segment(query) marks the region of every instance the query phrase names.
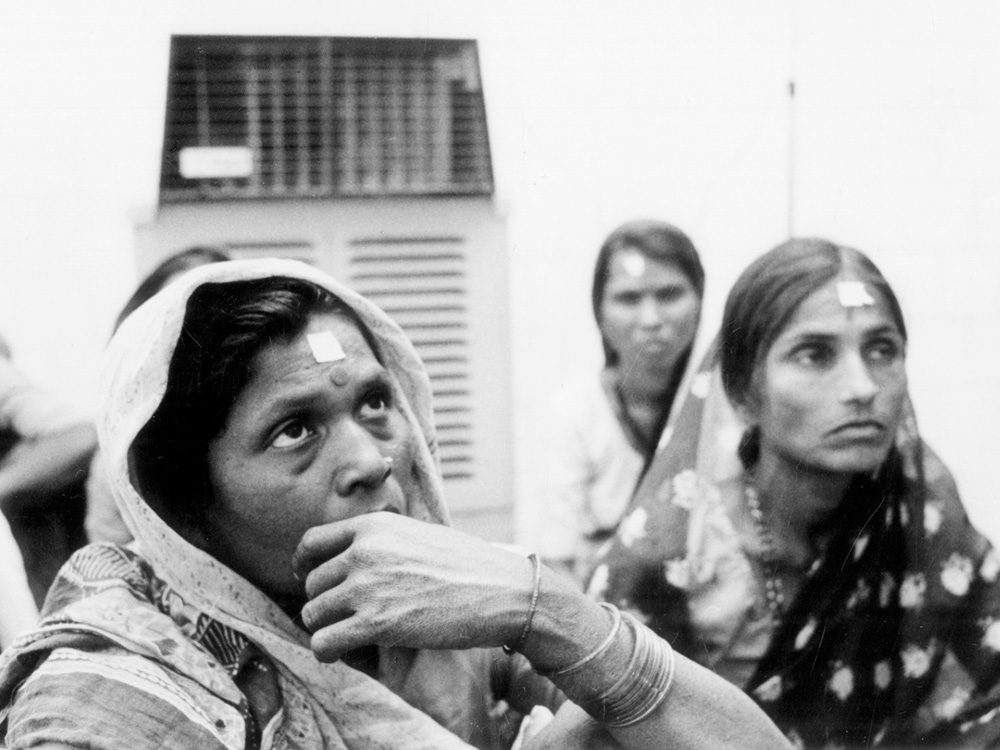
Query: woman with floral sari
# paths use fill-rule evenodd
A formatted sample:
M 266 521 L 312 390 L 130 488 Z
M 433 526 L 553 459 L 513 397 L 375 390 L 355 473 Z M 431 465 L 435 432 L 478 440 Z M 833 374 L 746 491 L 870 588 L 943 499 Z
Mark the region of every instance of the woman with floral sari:
M 1000 557 L 968 521 L 949 472 L 919 437 L 908 396 L 905 364 L 906 330 L 898 302 L 879 270 L 860 252 L 821 240 L 791 240 L 757 259 L 743 273 L 728 296 L 720 338 L 695 377 L 677 419 L 641 483 L 628 513 L 590 582 L 590 593 L 635 613 L 676 648 L 747 691 L 798 748 L 950 746 L 985 747 L 988 713 L 971 707 L 1000 679 Z
M 632 617 L 588 600 L 576 587 L 538 562 L 449 529 L 437 465 L 429 379 L 403 332 L 378 308 L 308 265 L 272 260 L 212 264 L 188 273 L 129 316 L 110 343 L 100 438 L 111 487 L 135 543 L 88 545 L 69 561 L 50 590 L 39 628 L 20 637 L 0 660 L 0 717 L 7 747 L 133 749 L 154 748 L 509 748 L 523 715 L 544 716 L 539 707 L 556 710 L 555 718 L 520 724 L 522 748 L 783 747 L 777 728 L 739 691 L 678 654 Z

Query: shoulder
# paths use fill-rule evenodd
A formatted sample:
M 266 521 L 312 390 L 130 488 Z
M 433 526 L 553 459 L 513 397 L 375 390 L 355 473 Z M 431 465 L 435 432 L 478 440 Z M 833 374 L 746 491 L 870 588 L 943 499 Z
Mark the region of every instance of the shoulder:
M 549 403 L 554 407 L 568 406 L 594 400 L 599 396 L 604 398 L 599 372 L 592 371 L 578 373 L 565 380 L 561 381 L 549 396 Z
M 605 391 L 598 372 L 584 372 L 564 381 L 549 395 L 546 405 L 549 417 L 576 424 L 593 424 L 597 422 L 617 421 Z
M 238 750 L 245 746 L 246 726 L 239 708 L 221 700 L 196 683 L 143 657 L 116 647 L 108 647 L 93 651 L 71 648 L 58 648 L 23 682 L 9 708 L 7 742 L 9 747 L 64 746 L 109 750 L 198 747 Z

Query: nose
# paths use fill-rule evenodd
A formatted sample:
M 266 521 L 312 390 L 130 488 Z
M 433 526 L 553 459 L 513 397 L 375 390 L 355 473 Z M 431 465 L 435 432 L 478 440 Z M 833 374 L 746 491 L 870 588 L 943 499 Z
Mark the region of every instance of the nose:
M 644 296 L 640 301 L 637 312 L 639 324 L 645 328 L 657 328 L 661 323 L 661 315 L 659 306 L 656 300 L 651 296 Z
M 331 449 L 337 453 L 334 457 L 335 467 L 334 488 L 338 495 L 347 498 L 355 496 L 364 491 L 377 489 L 387 480 L 392 471 L 392 460 L 383 454 L 383 446 L 377 441 L 362 427 L 353 423 L 338 437 Z
M 846 403 L 870 404 L 878 392 L 879 388 L 878 384 L 873 377 L 868 364 L 859 352 L 845 358 L 842 382 L 842 398 Z

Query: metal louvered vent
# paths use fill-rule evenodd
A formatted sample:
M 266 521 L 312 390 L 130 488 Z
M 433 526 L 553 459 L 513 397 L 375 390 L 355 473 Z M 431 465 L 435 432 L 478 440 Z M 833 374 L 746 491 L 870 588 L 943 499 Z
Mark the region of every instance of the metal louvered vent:
M 459 237 L 381 237 L 356 239 L 351 242 L 350 283 L 353 288 L 376 303 L 404 329 L 427 368 L 432 382 L 435 418 L 444 479 L 470 479 L 474 477 L 473 426 L 469 347 L 465 241 Z
M 355 38 L 174 36 L 172 42 L 160 190 L 162 201 L 180 200 L 381 195 L 492 194 L 493 182 L 476 44 L 468 40 L 365 39 Z

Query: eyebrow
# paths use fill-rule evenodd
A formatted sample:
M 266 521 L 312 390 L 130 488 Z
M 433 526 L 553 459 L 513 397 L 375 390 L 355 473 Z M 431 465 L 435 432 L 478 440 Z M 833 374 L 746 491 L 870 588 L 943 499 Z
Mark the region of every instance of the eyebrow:
M 787 340 L 789 342 L 798 342 L 807 341 L 828 342 L 839 338 L 839 333 L 832 331 L 810 329 L 806 329 L 791 335 Z M 882 323 L 861 332 L 863 337 L 868 337 L 880 335 L 890 334 L 902 337 L 902 333 L 894 323 Z M 779 334 L 777 341 L 784 338 L 784 334 Z
M 286 393 L 281 394 L 274 400 L 263 398 L 261 402 L 265 408 L 252 419 L 251 424 L 255 429 L 268 429 L 272 421 L 281 415 L 303 411 L 322 403 L 329 393 L 328 381 L 312 381 L 307 385 L 292 388 Z M 376 361 L 359 373 L 354 374 L 348 387 L 362 392 L 374 385 L 384 385 L 391 388 L 391 380 L 386 369 Z

